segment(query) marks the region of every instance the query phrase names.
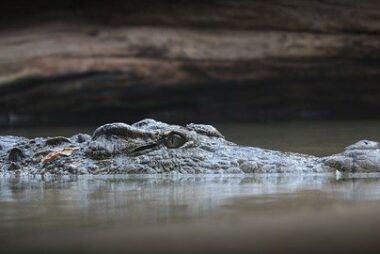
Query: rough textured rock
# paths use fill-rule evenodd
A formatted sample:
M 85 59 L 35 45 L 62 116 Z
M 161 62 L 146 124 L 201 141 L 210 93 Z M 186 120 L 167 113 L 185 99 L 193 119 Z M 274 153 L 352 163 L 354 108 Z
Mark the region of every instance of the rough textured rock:
M 307 1 L 288 0 L 266 1 L 157 1 L 153 2 L 129 1 L 78 2 L 72 1 L 59 1 L 54 4 L 37 1 L 30 5 L 4 5 L 0 22 L 0 125 L 37 122 L 49 123 L 60 122 L 101 122 L 113 120 L 133 121 L 147 116 L 173 121 L 212 121 L 333 117 L 377 117 L 380 112 L 380 70 L 379 66 L 380 46 L 380 2 L 370 0 L 358 1 L 351 0 Z

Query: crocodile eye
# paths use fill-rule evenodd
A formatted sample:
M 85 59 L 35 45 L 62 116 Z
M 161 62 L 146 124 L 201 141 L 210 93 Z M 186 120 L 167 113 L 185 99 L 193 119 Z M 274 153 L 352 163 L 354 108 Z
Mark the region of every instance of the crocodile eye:
M 178 148 L 185 144 L 187 142 L 186 138 L 182 135 L 178 133 L 172 132 L 164 138 L 164 144 L 169 148 Z

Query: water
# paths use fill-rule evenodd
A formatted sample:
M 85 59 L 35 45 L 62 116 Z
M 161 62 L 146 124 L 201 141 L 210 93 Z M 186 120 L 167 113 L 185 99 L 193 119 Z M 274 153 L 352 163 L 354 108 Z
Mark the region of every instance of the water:
M 380 175 L 346 177 L 333 175 L 142 175 L 110 176 L 20 177 L 0 178 L 0 253 L 16 252 L 41 253 L 111 252 L 128 253 L 154 252 L 165 253 L 209 253 L 316 252 L 356 252 L 361 253 L 380 250 Z M 380 140 L 380 122 L 312 122 L 306 123 L 259 124 L 243 125 L 223 125 L 217 126 L 227 138 L 238 143 L 282 150 L 324 155 L 341 151 L 343 147 L 363 138 Z M 1 135 L 14 134 L 27 136 L 68 135 L 75 133 L 78 128 L 54 128 L 50 129 L 28 129 L 2 130 Z M 91 132 L 93 127 L 80 127 L 81 131 Z

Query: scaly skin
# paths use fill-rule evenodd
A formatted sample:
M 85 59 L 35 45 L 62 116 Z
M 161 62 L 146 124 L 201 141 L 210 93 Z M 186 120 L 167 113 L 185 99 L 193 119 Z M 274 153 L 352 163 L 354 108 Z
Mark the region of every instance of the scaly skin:
M 156 173 L 173 172 L 194 174 L 195 173 L 318 173 L 342 171 L 347 172 L 375 172 L 380 171 L 380 154 L 379 143 L 365 140 L 359 142 L 346 148 L 344 152 L 326 157 L 317 157 L 303 154 L 275 151 L 251 147 L 239 146 L 226 140 L 214 127 L 207 125 L 190 124 L 185 127 L 158 122 L 150 119 L 146 119 L 131 125 L 120 123 L 107 124 L 100 127 L 95 131 L 92 137 L 86 134 L 78 134 L 69 138 L 61 137 L 28 139 L 21 137 L 6 136 L 0 137 L 0 149 L 1 173 L 6 174 L 102 174 Z

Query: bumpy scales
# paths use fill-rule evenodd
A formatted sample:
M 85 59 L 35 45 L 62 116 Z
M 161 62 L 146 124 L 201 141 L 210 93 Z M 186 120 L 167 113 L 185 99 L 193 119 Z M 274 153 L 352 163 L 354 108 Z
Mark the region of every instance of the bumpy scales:
M 373 172 L 380 171 L 380 148 L 378 142 L 363 140 L 346 148 L 344 152 L 326 157 L 317 157 L 303 154 L 275 151 L 251 147 L 240 146 L 226 140 L 220 132 L 210 125 L 192 124 L 185 126 L 170 125 L 150 119 L 146 119 L 131 125 L 123 123 L 113 123 L 104 125 L 95 130 L 92 137 L 86 134 L 78 134 L 69 138 L 63 137 L 38 138 L 30 139 L 21 137 L 7 136 L 0 137 L 0 169 L 3 174 L 11 173 L 16 174 L 98 174 L 161 173 L 170 172 L 189 173 L 310 173 L 342 171 L 347 172 Z

